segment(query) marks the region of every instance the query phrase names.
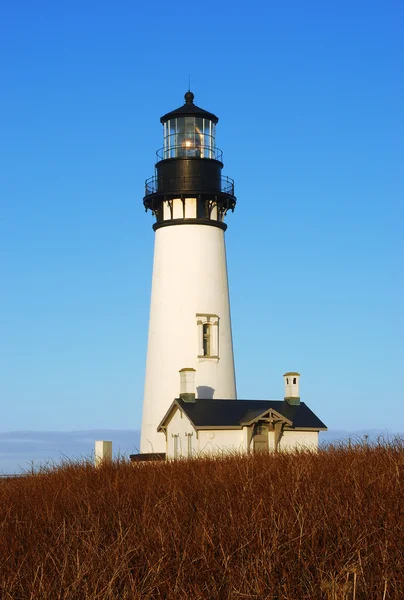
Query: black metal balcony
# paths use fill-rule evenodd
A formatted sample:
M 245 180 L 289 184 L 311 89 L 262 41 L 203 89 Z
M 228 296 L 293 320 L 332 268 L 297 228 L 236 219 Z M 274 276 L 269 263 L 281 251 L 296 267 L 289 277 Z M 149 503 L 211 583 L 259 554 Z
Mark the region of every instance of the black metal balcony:
M 168 177 L 158 176 L 154 176 L 146 180 L 145 187 L 145 196 L 160 193 L 164 194 L 166 193 L 171 195 L 177 193 L 180 195 L 192 193 L 199 194 L 203 191 L 203 193 L 211 193 L 212 195 L 221 194 L 225 194 L 230 196 L 234 196 L 234 180 L 227 176 L 219 178 L 219 187 L 216 185 L 212 186 L 212 181 L 200 175 L 193 175 L 191 176 Z

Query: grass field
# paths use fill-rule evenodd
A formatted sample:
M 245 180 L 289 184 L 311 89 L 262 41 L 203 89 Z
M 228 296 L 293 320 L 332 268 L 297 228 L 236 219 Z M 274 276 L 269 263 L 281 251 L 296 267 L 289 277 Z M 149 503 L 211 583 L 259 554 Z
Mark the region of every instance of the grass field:
M 389 444 L 330 447 L 318 452 L 201 459 L 164 463 L 134 465 L 123 459 L 95 469 L 91 463 L 69 464 L 48 468 L 23 478 L 0 480 L 0 597 L 4 599 L 39 600 L 130 600 L 186 600 L 242 599 L 277 600 L 404 600 L 404 443 L 399 440 Z

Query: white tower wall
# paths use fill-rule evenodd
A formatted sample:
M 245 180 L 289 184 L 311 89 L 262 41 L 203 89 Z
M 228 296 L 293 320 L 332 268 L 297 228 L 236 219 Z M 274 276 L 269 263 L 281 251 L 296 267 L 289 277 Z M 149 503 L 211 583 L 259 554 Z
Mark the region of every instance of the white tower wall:
M 202 224 L 181 224 L 161 227 L 156 229 L 148 344 L 141 437 L 141 452 L 166 452 L 164 433 L 157 433 L 157 427 L 175 397 L 180 396 L 178 371 L 185 367 L 195 369 L 196 398 L 207 398 L 236 399 L 236 391 L 224 233 L 220 227 Z M 203 336 L 209 330 L 209 356 L 205 356 Z

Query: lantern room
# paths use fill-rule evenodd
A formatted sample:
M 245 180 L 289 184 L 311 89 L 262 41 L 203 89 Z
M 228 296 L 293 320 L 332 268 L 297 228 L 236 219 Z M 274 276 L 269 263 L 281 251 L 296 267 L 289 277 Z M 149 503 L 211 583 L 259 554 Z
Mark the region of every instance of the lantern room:
M 216 116 L 194 105 L 194 94 L 189 91 L 184 96 L 185 102 L 184 106 L 164 115 L 161 119 L 164 129 L 164 146 L 158 157 L 161 159 L 184 158 L 197 158 L 220 159 L 217 154 L 215 143 L 215 127 L 218 121 Z
M 164 125 L 164 140 L 163 159 L 174 158 L 216 158 L 215 147 L 215 125 L 211 120 L 200 117 L 175 117 L 168 120 Z
M 236 203 L 233 180 L 222 175 L 222 152 L 216 146 L 215 136 L 218 117 L 194 104 L 194 94 L 190 90 L 184 95 L 185 102 L 182 106 L 162 116 L 160 120 L 163 126 L 163 147 L 158 150 L 154 176 L 146 180 L 144 203 L 146 210 L 150 209 L 156 218 L 154 229 L 164 226 L 190 223 L 190 221 L 213 225 L 225 229 L 224 217 L 229 209 L 233 211 Z

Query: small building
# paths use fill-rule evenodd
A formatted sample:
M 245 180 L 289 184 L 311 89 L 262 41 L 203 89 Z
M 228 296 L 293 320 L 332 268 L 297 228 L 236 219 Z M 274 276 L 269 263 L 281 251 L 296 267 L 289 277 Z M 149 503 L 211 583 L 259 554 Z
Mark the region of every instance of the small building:
M 285 396 L 283 400 L 197 399 L 193 390 L 194 369 L 181 369 L 180 374 L 180 397 L 174 400 L 158 427 L 158 432 L 165 434 L 166 448 L 166 458 L 172 459 L 213 454 L 245 453 L 287 451 L 299 448 L 318 450 L 318 433 L 327 429 L 325 425 L 299 397 L 299 372 L 289 372 L 284 374 L 285 386 Z

